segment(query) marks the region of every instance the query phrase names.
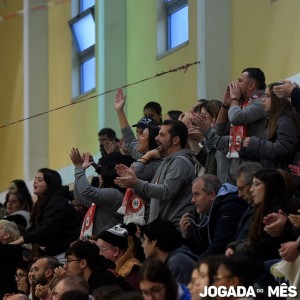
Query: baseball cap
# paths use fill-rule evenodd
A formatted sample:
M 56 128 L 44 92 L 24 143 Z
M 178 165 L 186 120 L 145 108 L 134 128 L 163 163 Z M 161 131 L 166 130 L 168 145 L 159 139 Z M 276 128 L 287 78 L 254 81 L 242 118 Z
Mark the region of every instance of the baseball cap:
M 159 123 L 154 120 L 150 117 L 144 117 L 140 119 L 137 123 L 137 124 L 132 125 L 132 127 L 139 127 L 144 129 L 148 127 L 159 127 L 160 125 Z

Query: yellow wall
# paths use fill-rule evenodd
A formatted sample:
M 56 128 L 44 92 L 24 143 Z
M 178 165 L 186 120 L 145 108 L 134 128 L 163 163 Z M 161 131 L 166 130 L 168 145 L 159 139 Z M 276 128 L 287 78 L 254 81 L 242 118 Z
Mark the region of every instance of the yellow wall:
M 196 35 L 196 1 L 189 1 L 190 24 L 189 29 L 189 45 L 186 46 L 158 60 L 156 59 L 157 55 L 157 33 L 156 21 L 157 23 L 156 1 L 140 0 L 129 0 L 127 8 L 127 79 L 129 84 L 157 74 L 197 60 Z M 127 114 L 130 121 L 133 125 L 142 115 L 142 110 L 144 105 L 150 101 L 156 101 L 160 103 L 164 114 L 169 110 L 176 109 L 185 111 L 190 109 L 197 97 L 196 80 L 197 82 L 197 66 L 193 66 L 185 74 L 183 71 L 162 76 L 127 88 L 127 97 L 128 101 Z
M 0 89 L 1 93 L 0 104 L 0 127 L 13 121 L 19 120 L 23 118 L 23 32 L 23 17 L 19 16 L 0 23 L 0 38 L 1 42 L 0 53 Z M 0 182 L 0 191 L 6 189 L 10 180 L 18 178 L 23 178 L 23 124 L 19 123 L 5 128 L 0 128 L 0 139 L 1 143 L 0 152 L 1 161 Z M 0 16 L 5 16 L 23 9 L 23 0 L 16 0 L 12 1 L 7 1 L 8 6 L 0 9 Z
M 77 147 L 82 151 L 91 151 L 91 153 L 97 152 L 98 148 L 97 136 L 98 126 L 98 118 L 97 113 L 98 109 L 97 98 L 67 107 L 49 114 L 49 166 L 54 169 L 60 169 L 70 164 L 69 154 L 71 147 Z M 49 9 L 49 109 L 60 107 L 71 103 L 71 69 L 72 38 L 68 23 L 71 17 L 70 3 L 66 1 L 66 4 L 54 6 Z
M 265 73 L 267 83 L 291 76 L 299 72 L 300 68 L 300 62 L 299 58 L 300 52 L 300 38 L 299 40 L 300 22 L 299 14 L 300 8 L 300 0 L 278 0 L 272 3 L 270 0 L 232 0 L 233 5 L 232 16 L 232 60 L 233 64 L 232 69 L 232 75 L 234 79 L 244 67 L 255 66 L 260 67 Z

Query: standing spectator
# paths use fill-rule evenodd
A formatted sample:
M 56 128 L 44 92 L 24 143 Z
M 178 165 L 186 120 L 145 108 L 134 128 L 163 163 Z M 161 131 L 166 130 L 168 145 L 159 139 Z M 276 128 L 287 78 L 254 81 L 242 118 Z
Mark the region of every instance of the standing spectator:
M 117 142 L 118 140 L 116 136 L 116 134 L 114 130 L 110 128 L 102 128 L 98 133 L 98 137 L 100 152 L 102 157 L 108 154 L 107 150 L 104 148 L 107 147 L 109 142 Z
M 229 84 L 225 92 L 222 106 L 216 122 L 216 135 L 221 136 L 216 145 L 217 149 L 222 152 L 227 152 L 226 160 L 229 160 L 229 164 L 223 164 L 218 162 L 218 167 L 223 170 L 217 173 L 223 177 L 220 177 L 221 182 L 235 182 L 234 175 L 238 166 L 243 162 L 239 156 L 239 152 L 245 137 L 250 136 L 262 137 L 265 131 L 267 119 L 267 114 L 262 104 L 262 99 L 266 85 L 264 73 L 258 68 L 245 68 L 237 80 Z
M 160 129 L 159 134 L 156 138 L 158 145 L 157 152 L 165 158 L 157 170 L 151 182 L 144 181 L 137 178 L 133 170 L 121 165 L 116 166 L 118 176 L 115 181 L 120 187 L 134 188 L 134 190 L 143 200 L 146 196 L 151 197 L 149 217 L 149 223 L 157 218 L 168 219 L 178 226 L 179 220 L 183 212 L 191 211 L 192 205 L 190 201 L 192 195 L 191 190 L 191 186 L 192 182 L 195 177 L 193 160 L 191 151 L 185 148 L 188 136 L 188 131 L 186 126 L 181 121 L 165 120 Z
M 209 124 L 211 128 L 215 128 L 215 122 L 219 113 L 221 106 L 221 102 L 217 100 L 211 100 L 202 104 L 201 104 L 195 108 L 195 113 L 199 113 Z M 204 170 L 205 174 L 213 174 L 217 175 L 217 168 L 216 153 L 216 149 L 213 144 L 204 134 L 203 148 L 200 150 L 205 152 L 206 154 L 206 158 L 204 167 L 205 171 Z M 189 140 L 190 145 L 196 144 L 194 140 Z M 195 141 L 199 143 L 201 141 Z
M 184 112 L 177 110 L 171 110 L 167 112 L 165 116 L 164 120 L 178 120 L 179 118 L 179 116 Z
M 51 256 L 55 256 L 59 259 L 64 258 L 64 253 L 68 248 L 71 243 L 79 237 L 81 224 L 79 217 L 71 203 L 71 199 L 68 187 L 62 185 L 61 177 L 58 172 L 47 168 L 42 168 L 36 174 L 33 185 L 34 189 L 34 193 L 38 198 L 38 199 L 34 206 L 30 221 L 32 225 L 19 239 L 13 242 L 13 244 L 38 243 L 40 247 L 45 247 L 45 253 Z
M 94 208 L 95 210 L 90 219 L 93 223 L 92 231 L 90 235 L 95 235 L 122 222 L 122 216 L 116 212 L 121 205 L 124 195 L 124 189 L 123 189 L 116 185 L 114 181 L 117 175 L 114 167 L 119 163 L 126 163 L 122 154 L 118 152 L 114 152 L 106 155 L 105 157 L 101 158 L 101 173 L 100 177 L 101 185 L 100 187 L 93 187 L 89 182 L 86 176 L 85 171 L 91 164 L 89 153 L 84 153 L 82 158 L 78 149 L 76 148 L 72 148 L 70 156 L 75 168 L 74 197 L 77 200 L 85 206 L 93 209 L 92 204 L 95 204 Z
M 157 123 L 162 124 L 162 110 L 161 106 L 158 102 L 152 101 L 150 101 L 145 105 L 143 109 L 143 113 L 145 117 L 150 117 L 154 119 Z

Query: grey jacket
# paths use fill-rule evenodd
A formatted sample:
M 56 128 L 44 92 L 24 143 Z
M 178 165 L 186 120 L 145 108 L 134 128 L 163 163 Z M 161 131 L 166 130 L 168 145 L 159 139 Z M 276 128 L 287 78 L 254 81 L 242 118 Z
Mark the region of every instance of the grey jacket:
M 92 203 L 95 203 L 96 209 L 94 217 L 93 234 L 97 234 L 104 230 L 108 229 L 124 221 L 121 215 L 117 213 L 118 208 L 121 206 L 124 195 L 118 189 L 112 188 L 98 188 L 91 186 L 85 174 L 85 170 L 81 167 L 76 167 L 75 170 L 74 195 L 74 198 L 87 207 L 90 207 Z
M 142 155 L 143 154 L 137 151 L 138 143 L 138 142 L 130 126 L 127 127 L 122 129 L 121 128 L 121 132 L 125 142 L 126 148 L 129 154 L 133 159 L 138 160 Z
M 165 158 L 157 170 L 151 183 L 139 179 L 134 191 L 143 198 L 143 196 L 147 196 L 151 198 L 150 209 L 149 222 L 159 218 L 167 219 L 171 221 L 179 228 L 179 220 L 184 213 L 192 210 L 193 206 L 191 202 L 192 196 L 192 182 L 195 177 L 194 164 L 191 151 L 187 149 L 183 149 Z
M 296 154 L 298 148 L 300 144 L 300 134 L 296 125 L 293 119 L 288 116 L 289 115 L 284 114 L 279 118 L 277 127 L 276 136 L 273 140 L 261 139 L 252 135 L 248 147 L 243 147 L 240 152 L 240 156 L 247 159 L 256 160 L 260 160 L 263 166 L 270 168 L 275 168 L 288 169 L 288 165 L 294 162 L 294 158 Z
M 218 172 L 218 176 L 222 183 L 232 183 L 236 182 L 234 176 L 240 164 L 244 162 L 244 159 L 240 157 L 238 158 L 227 159 L 223 154 L 228 150 L 229 136 L 230 124 L 237 126 L 247 125 L 247 136 L 255 136 L 261 139 L 264 135 L 267 122 L 267 114 L 262 105 L 260 96 L 255 99 L 250 101 L 246 107 L 242 108 L 239 106 L 233 106 L 229 108 L 228 115 L 228 123 L 216 124 L 216 128 L 215 132 L 211 131 L 205 134 L 212 140 L 214 141 L 217 150 L 219 151 L 217 160 Z M 263 94 L 264 91 L 256 91 L 252 97 L 257 94 Z M 223 160 L 223 164 L 219 163 Z

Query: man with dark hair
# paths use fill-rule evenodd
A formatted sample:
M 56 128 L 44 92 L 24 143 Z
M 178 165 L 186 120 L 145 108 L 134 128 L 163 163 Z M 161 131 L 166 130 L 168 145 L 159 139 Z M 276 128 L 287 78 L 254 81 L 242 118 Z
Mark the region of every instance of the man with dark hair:
M 200 254 L 200 259 L 210 255 L 224 254 L 227 244 L 234 239 L 239 221 L 247 206 L 246 202 L 238 196 L 237 187 L 230 184 L 221 184 L 220 180 L 214 175 L 210 174 L 206 174 L 196 178 L 193 183 L 192 188 L 193 196 L 191 201 L 194 205 L 198 214 L 203 216 L 198 224 L 195 221 L 189 214 L 184 214 L 180 221 L 180 227 L 182 235 L 186 240 L 186 243 L 191 243 L 197 241 L 202 244 L 206 244 L 206 250 Z M 207 236 L 203 236 L 203 231 L 198 230 L 206 227 L 206 232 Z
M 217 134 L 219 132 L 227 135 L 229 131 L 225 132 L 222 129 L 226 123 L 231 125 L 229 133 L 229 147 L 227 157 L 231 161 L 230 168 L 230 173 L 231 175 L 235 173 L 236 169 L 242 162 L 238 153 L 241 148 L 241 143 L 245 137 L 250 136 L 262 137 L 265 131 L 267 119 L 267 114 L 262 104 L 262 99 L 265 92 L 265 77 L 263 72 L 258 68 L 245 68 L 242 72 L 236 82 L 230 83 L 225 93 L 222 107 L 216 123 Z M 222 121 L 227 118 L 227 122 Z
M 60 266 L 58 260 L 54 257 L 49 256 L 45 256 L 38 259 L 34 264 L 33 269 L 33 273 L 35 284 L 46 285 L 47 283 L 47 285 L 53 280 L 54 276 L 54 269 Z
M 137 178 L 133 170 L 119 164 L 116 168 L 119 176 L 115 181 L 120 187 L 131 187 L 143 199 L 151 197 L 149 216 L 149 223 L 157 218 L 168 219 L 179 227 L 178 223 L 181 216 L 185 212 L 190 211 L 193 207 L 190 201 L 192 196 L 191 189 L 192 182 L 195 177 L 194 165 L 192 152 L 185 148 L 188 136 L 188 131 L 186 125 L 180 121 L 176 120 L 165 120 L 160 129 L 159 134 L 156 138 L 158 146 L 157 151 L 164 159 L 158 168 L 151 182 L 144 181 Z
M 267 114 L 262 104 L 262 99 L 265 91 L 265 77 L 263 72 L 258 68 L 245 68 L 242 72 L 238 79 L 228 85 L 224 94 L 223 104 L 222 105 L 216 121 L 216 128 L 211 128 L 210 124 L 203 125 L 203 120 L 198 121 L 198 126 L 203 128 L 205 138 L 218 150 L 216 154 L 217 164 L 217 174 L 222 183 L 235 183 L 234 175 L 238 167 L 244 160 L 238 156 L 241 148 L 244 138 L 253 136 L 262 137 L 265 131 L 267 119 Z
M 71 247 L 67 250 L 66 255 L 66 260 L 65 267 L 69 275 L 80 276 L 88 283 L 89 287 L 89 293 L 91 294 L 99 286 L 115 284 L 120 286 L 124 290 L 133 290 L 133 288 L 117 273 L 113 270 L 115 266 L 113 262 L 107 260 L 102 256 L 99 255 L 99 249 L 96 244 L 92 243 L 88 241 L 84 241 L 78 240 L 77 242 L 73 243 Z
M 180 234 L 173 223 L 167 220 L 157 219 L 147 225 L 143 231 L 142 246 L 144 250 L 145 257 L 158 259 L 165 263 L 169 268 L 175 280 L 186 285 L 190 282 L 191 274 L 198 259 L 198 257 L 192 253 L 190 249 L 183 245 Z
M 105 149 L 106 144 L 110 143 L 108 142 L 113 142 L 117 141 L 117 139 L 116 134 L 114 130 L 110 128 L 102 128 L 98 133 L 98 138 L 101 155 L 101 156 L 105 156 L 107 153 L 107 151 Z

